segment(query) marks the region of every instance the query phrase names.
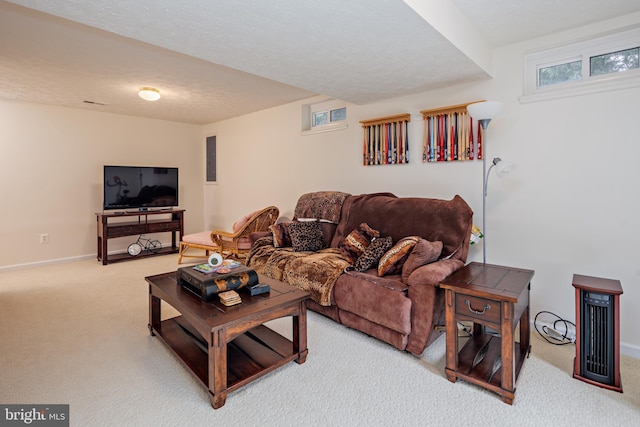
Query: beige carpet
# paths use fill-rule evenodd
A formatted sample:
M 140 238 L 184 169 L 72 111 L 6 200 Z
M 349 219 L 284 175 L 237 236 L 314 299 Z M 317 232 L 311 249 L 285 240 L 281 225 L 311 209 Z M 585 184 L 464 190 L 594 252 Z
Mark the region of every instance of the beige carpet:
M 229 395 L 225 407 L 213 411 L 206 391 L 157 338 L 148 335 L 148 289 L 144 276 L 175 270 L 177 257 L 171 255 L 103 266 L 93 259 L 26 269 L 0 272 L 0 364 L 1 368 L 0 403 L 43 404 L 69 403 L 71 426 L 206 426 L 210 425 L 283 426 L 347 425 L 384 426 L 442 425 L 571 426 L 631 426 L 640 424 L 640 360 L 622 356 L 623 395 L 572 379 L 573 346 L 552 346 L 533 334 L 533 352 L 521 371 L 513 406 L 505 405 L 497 395 L 465 382 L 449 383 L 444 374 L 444 336 L 417 358 L 311 312 L 308 321 L 309 356 L 303 365 L 292 363 Z M 272 327 L 290 336 L 290 321 L 272 322 Z

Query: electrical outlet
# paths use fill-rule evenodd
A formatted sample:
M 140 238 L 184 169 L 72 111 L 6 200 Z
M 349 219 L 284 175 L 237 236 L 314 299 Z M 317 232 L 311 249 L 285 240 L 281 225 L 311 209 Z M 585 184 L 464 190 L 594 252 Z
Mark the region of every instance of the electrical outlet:
M 45 233 L 40 235 L 40 244 L 49 243 L 49 234 Z

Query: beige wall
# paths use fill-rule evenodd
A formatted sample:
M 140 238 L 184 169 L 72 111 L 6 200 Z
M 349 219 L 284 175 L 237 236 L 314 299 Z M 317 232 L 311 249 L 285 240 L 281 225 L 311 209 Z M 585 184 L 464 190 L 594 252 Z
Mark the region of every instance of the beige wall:
M 185 221 L 187 231 L 199 231 L 203 224 L 203 173 L 200 164 L 201 147 L 204 143 L 200 126 L 26 103 L 0 101 L 0 232 L 2 243 L 0 247 L 0 267 L 11 266 L 92 255 L 96 254 L 96 217 L 94 213 L 102 210 L 102 169 L 104 164 L 113 164 L 175 166 L 179 167 L 180 191 L 180 207 L 187 209 Z M 132 238 L 122 238 L 109 243 L 109 251 L 125 248 Z M 51 241 L 47 244 L 39 244 L 39 235 L 48 232 Z M 156 235 L 162 242 L 170 242 L 170 234 L 165 233 Z
M 634 235 L 640 204 L 638 196 L 640 147 L 637 134 L 639 87 L 522 105 L 517 98 L 523 93 L 522 68 L 524 52 L 587 36 L 601 26 L 503 48 L 494 53 L 495 78 L 485 82 L 448 88 L 363 106 L 348 105 L 348 129 L 308 136 L 301 136 L 301 105 L 319 99 L 307 100 L 205 126 L 205 135 L 218 135 L 219 183 L 205 188 L 206 205 L 220 207 L 205 217 L 205 224 L 228 226 L 243 213 L 270 204 L 276 204 L 286 216 L 290 216 L 300 193 L 319 190 L 340 190 L 354 193 L 390 191 L 398 195 L 449 198 L 458 193 L 474 208 L 477 225 L 482 223 L 482 164 L 477 161 L 423 165 L 420 159 L 422 132 L 421 110 L 485 99 L 504 101 L 504 111 L 489 126 L 487 158 L 499 157 L 517 165 L 516 171 L 504 179 L 490 178 L 487 208 L 487 262 L 536 270 L 531 292 L 531 314 L 547 310 L 574 321 L 574 289 L 571 285 L 573 273 L 620 279 L 624 289 L 621 304 L 623 351 L 640 357 L 640 331 L 634 326 L 640 322 L 640 314 L 635 306 L 640 297 L 640 272 Z M 409 165 L 362 166 L 362 131 L 358 121 L 402 113 L 411 113 Z M 482 246 L 473 246 L 468 260 L 482 261 Z

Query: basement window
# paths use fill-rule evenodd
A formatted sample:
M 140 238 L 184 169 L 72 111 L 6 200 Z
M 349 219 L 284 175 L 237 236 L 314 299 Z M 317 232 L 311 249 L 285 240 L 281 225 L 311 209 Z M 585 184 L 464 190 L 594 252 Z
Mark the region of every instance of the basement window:
M 313 104 L 307 104 L 302 106 L 302 131 L 303 135 L 336 130 L 346 129 L 348 125 L 346 121 L 347 113 L 346 105 L 343 101 L 335 100 L 330 100 Z
M 640 85 L 640 28 L 638 28 L 526 55 L 525 60 L 525 70 L 524 95 L 519 99 L 523 103 L 626 88 Z

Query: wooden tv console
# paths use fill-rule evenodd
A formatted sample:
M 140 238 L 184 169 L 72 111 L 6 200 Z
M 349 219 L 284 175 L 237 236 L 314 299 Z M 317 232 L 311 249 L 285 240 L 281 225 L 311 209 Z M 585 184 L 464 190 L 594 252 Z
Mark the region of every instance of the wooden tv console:
M 184 233 L 184 210 L 171 209 L 171 210 L 127 211 L 113 212 L 97 212 L 97 259 L 104 265 L 114 262 L 149 256 L 166 254 L 178 252 L 178 244 Z M 164 247 L 155 253 L 145 252 L 133 257 L 127 253 L 108 254 L 108 239 L 153 233 L 171 232 L 172 238 L 170 247 Z M 178 238 L 175 233 L 179 233 Z M 124 220 L 116 220 L 124 218 Z

